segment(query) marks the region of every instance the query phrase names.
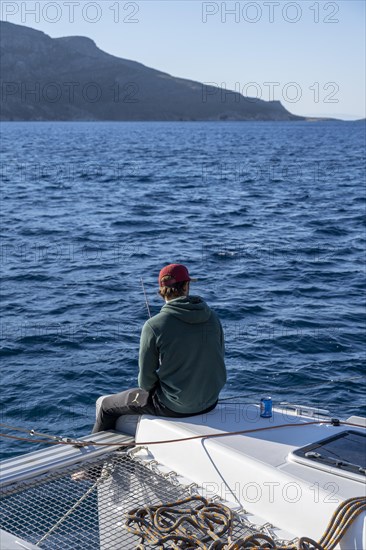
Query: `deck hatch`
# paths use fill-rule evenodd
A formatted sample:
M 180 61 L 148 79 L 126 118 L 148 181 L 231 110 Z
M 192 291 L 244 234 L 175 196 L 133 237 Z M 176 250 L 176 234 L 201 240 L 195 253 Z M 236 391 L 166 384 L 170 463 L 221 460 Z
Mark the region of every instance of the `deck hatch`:
M 331 467 L 350 474 L 365 477 L 366 473 L 366 434 L 357 431 L 349 430 L 308 445 L 292 452 L 292 456 L 298 461 L 310 465 L 327 468 Z

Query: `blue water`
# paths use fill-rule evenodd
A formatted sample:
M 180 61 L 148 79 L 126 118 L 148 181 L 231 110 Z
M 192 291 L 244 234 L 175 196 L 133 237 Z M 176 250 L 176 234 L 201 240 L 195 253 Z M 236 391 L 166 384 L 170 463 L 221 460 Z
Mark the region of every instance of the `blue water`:
M 94 402 L 99 395 L 117 392 L 136 384 L 139 335 L 147 314 L 140 281 L 143 276 L 153 314 L 163 305 L 156 293 L 157 272 L 165 263 L 184 262 L 199 280 L 192 292 L 202 295 L 221 317 L 226 337 L 228 381 L 222 396 L 243 396 L 241 400 L 258 402 L 261 396 L 271 394 L 275 403 L 285 400 L 329 408 L 334 415 L 364 414 L 365 314 L 363 303 L 365 227 L 364 176 L 364 126 L 359 123 L 226 123 L 3 123 L 1 139 L 4 152 L 2 172 L 2 362 L 1 375 L 1 422 L 59 435 L 80 436 L 89 433 L 94 419 Z M 3 439 L 3 458 L 36 449 L 37 445 Z

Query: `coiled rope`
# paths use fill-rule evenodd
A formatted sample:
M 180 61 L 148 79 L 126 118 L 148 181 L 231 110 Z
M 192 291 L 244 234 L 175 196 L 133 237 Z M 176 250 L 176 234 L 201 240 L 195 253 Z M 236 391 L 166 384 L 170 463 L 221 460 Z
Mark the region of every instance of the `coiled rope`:
M 228 507 L 220 503 L 213 503 L 200 496 L 194 496 L 176 502 L 133 509 L 127 515 L 125 526 L 130 533 L 140 537 L 141 541 L 135 550 L 144 550 L 148 544 L 162 549 L 169 548 L 176 550 L 256 550 L 261 549 L 284 550 L 333 550 L 360 513 L 366 510 L 366 497 L 351 498 L 340 504 L 334 513 L 322 537 L 318 542 L 308 537 L 301 537 L 296 544 L 278 544 L 271 536 L 258 532 L 233 541 L 234 514 Z

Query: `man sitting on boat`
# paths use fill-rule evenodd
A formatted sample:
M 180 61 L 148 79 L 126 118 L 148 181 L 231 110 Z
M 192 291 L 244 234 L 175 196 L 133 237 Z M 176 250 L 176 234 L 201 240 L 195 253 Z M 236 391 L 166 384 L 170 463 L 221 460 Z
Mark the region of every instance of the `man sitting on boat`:
M 161 270 L 159 276 L 159 294 L 166 302 L 159 313 L 148 320 L 143 326 L 140 343 L 138 387 L 103 398 L 92 433 L 115 428 L 116 421 L 121 415 L 144 414 L 168 417 L 185 417 L 205 413 L 214 409 L 218 401 L 219 393 L 226 381 L 226 370 L 224 360 L 224 337 L 221 324 L 217 316 L 200 296 L 189 296 L 189 292 L 191 279 L 187 268 L 180 264 L 170 264 Z

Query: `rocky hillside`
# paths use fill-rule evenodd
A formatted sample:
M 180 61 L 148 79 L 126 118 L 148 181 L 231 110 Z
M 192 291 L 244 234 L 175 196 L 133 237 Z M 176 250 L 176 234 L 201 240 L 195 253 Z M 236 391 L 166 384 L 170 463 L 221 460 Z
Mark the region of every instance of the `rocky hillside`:
M 139 63 L 110 55 L 100 50 L 92 40 L 78 36 L 53 39 L 44 33 L 30 28 L 1 21 L 0 61 L 1 65 L 1 120 L 158 120 L 163 121 L 192 120 L 304 120 L 287 111 L 278 101 L 249 100 L 241 95 L 228 94 L 219 88 L 209 87 L 201 83 L 175 77 L 163 72 L 149 68 Z

